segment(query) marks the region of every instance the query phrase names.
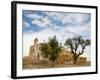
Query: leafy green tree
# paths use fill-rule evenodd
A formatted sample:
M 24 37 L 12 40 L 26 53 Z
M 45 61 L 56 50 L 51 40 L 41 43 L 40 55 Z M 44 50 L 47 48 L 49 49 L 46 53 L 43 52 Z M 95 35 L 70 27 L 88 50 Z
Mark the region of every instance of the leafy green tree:
M 42 56 L 45 58 L 48 58 L 50 54 L 50 48 L 48 44 L 49 43 L 42 43 L 40 48 Z
M 89 39 L 85 39 L 87 40 L 83 39 L 81 36 L 77 36 L 79 37 L 69 38 L 65 41 L 65 47 L 66 45 L 69 49 L 70 48 L 72 55 L 73 53 L 74 64 L 75 64 L 79 56 L 83 54 L 86 47 L 87 46 L 91 44 Z M 82 49 L 79 49 L 80 48 Z
M 43 57 L 47 58 L 54 63 L 56 61 L 58 57 L 60 52 L 61 52 L 61 46 L 57 40 L 56 36 L 52 37 L 54 38 L 49 38 L 49 39 L 48 43 L 43 43 L 40 48 L 41 52 L 41 53 L 43 56 Z
M 52 37 L 54 38 L 50 38 L 48 44 L 49 44 L 51 53 L 50 54 L 49 60 L 53 62 L 54 63 L 57 59 L 59 55 L 59 54 L 61 51 L 61 46 L 57 40 L 56 36 Z

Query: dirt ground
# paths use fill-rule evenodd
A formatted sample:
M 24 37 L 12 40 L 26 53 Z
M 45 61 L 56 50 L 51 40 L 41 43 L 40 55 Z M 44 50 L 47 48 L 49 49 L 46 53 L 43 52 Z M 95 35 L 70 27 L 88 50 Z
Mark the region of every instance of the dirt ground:
M 71 67 L 80 67 L 91 66 L 90 62 L 85 62 L 87 63 L 79 64 L 42 64 L 44 63 L 40 64 L 42 63 L 32 64 L 25 64 L 23 65 L 23 69 L 37 69 L 50 68 L 58 68 Z

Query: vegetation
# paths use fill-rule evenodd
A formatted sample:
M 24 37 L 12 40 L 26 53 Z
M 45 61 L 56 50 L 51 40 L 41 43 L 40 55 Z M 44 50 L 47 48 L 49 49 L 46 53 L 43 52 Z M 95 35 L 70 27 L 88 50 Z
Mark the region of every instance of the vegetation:
M 61 46 L 60 46 L 58 41 L 57 40 L 55 35 L 53 38 L 49 39 L 49 42 L 48 43 L 50 47 L 51 54 L 50 55 L 50 59 L 49 57 L 50 61 L 55 62 L 56 61 L 58 57 L 60 52 L 61 52 Z
M 73 53 L 74 64 L 75 64 L 79 56 L 83 54 L 86 47 L 86 46 L 90 45 L 90 40 L 88 39 L 84 40 L 86 39 L 84 39 L 80 36 L 77 37 L 72 38 L 68 38 L 65 43 L 65 47 L 66 45 L 69 49 L 70 48 L 72 55 Z M 81 48 L 81 49 L 80 50 L 80 48 Z
M 49 43 L 42 43 L 40 48 L 42 56 L 45 58 L 48 58 L 50 54 L 50 48 L 48 44 Z
M 76 64 L 78 57 L 84 53 L 86 46 L 89 46 L 91 44 L 89 39 L 84 39 L 80 36 L 79 36 L 72 38 L 68 38 L 65 42 L 65 46 L 67 46 L 70 50 L 73 55 L 73 60 L 74 64 Z M 54 36 L 54 37 L 49 39 L 48 43 L 43 43 L 40 48 L 41 52 L 41 53 L 43 56 L 43 57 L 47 58 L 54 63 L 57 59 L 59 55 L 59 54 L 61 51 L 61 43 L 58 42 L 56 36 Z
M 54 63 L 57 59 L 59 55 L 59 54 L 61 51 L 61 46 L 57 40 L 56 36 L 52 37 L 54 38 L 50 38 L 48 43 L 43 43 L 40 48 L 41 52 L 41 54 L 44 55 L 42 56 L 47 58 Z

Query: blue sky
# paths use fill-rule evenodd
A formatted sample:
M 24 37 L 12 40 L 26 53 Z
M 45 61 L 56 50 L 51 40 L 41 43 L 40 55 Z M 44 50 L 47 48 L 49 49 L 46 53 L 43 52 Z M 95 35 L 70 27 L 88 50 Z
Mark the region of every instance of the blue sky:
M 70 38 L 80 35 L 84 38 L 87 39 L 87 38 L 90 39 L 91 37 L 91 14 L 87 13 L 77 13 L 73 12 L 75 13 L 67 12 L 55 12 L 47 11 L 49 12 L 39 11 L 25 10 L 24 9 L 22 13 L 23 29 L 23 51 L 24 55 L 28 55 L 30 46 L 34 43 L 34 39 L 37 38 L 38 38 L 38 39 L 40 43 L 44 41 L 47 42 L 49 37 L 54 37 L 52 36 L 56 35 L 59 42 L 63 44 L 64 44 L 65 40 L 68 38 Z M 86 56 L 90 57 L 90 47 L 88 47 L 86 51 L 86 53 L 89 53 L 87 54 L 83 54 Z
M 90 32 L 91 26 L 90 28 L 91 24 L 90 26 L 91 15 L 88 13 L 77 13 L 61 12 L 51 12 L 37 11 L 27 10 L 23 10 L 23 33 L 28 33 L 32 32 L 30 33 L 40 32 L 46 29 L 49 29 L 53 31 L 59 31 L 57 32 L 61 31 L 61 29 L 65 28 L 66 33 L 70 33 L 74 35 L 78 35 L 78 34 L 84 37 L 86 37 L 90 38 L 90 34 L 91 30 Z

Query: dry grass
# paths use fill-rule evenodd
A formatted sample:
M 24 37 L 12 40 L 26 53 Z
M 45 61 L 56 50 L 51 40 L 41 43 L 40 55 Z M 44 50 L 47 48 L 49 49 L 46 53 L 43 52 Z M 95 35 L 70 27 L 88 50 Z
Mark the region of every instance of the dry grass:
M 87 63 L 77 64 L 55 64 L 57 63 L 53 64 L 50 63 L 46 64 L 41 63 L 29 64 L 23 64 L 23 69 L 35 69 L 48 68 L 57 68 L 70 67 L 80 67 L 91 66 L 90 62 L 85 62 Z

